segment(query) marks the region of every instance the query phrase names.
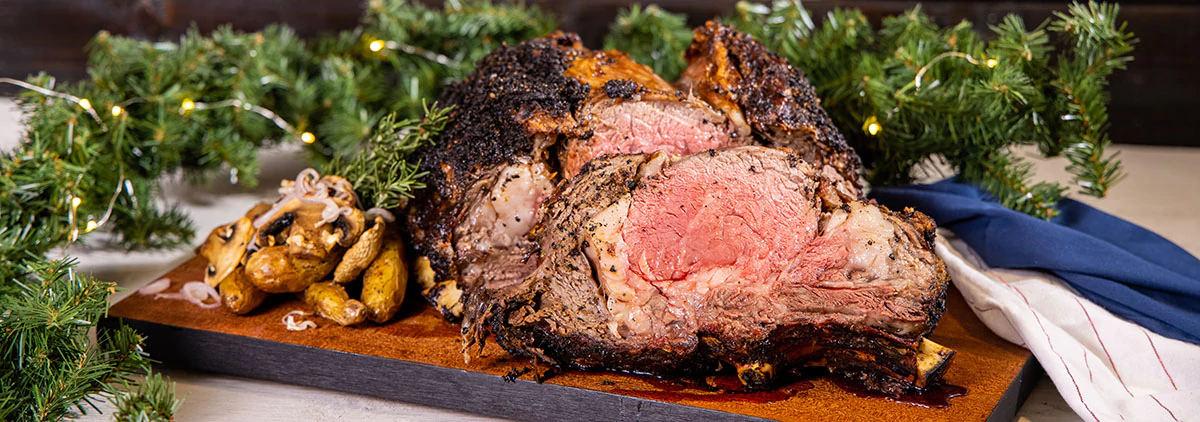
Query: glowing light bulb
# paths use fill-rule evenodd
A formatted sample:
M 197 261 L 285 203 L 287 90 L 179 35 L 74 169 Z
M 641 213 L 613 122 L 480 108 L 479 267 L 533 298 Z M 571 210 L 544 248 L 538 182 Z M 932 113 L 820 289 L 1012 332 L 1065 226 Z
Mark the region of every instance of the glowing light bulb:
M 369 43 L 369 49 L 373 52 L 378 52 L 382 50 L 384 48 L 385 44 L 383 41 L 379 40 L 375 40 Z
M 81 198 L 76 196 L 77 197 L 72 197 L 71 202 L 72 207 L 74 208 L 78 208 L 81 204 L 82 201 Z
M 90 232 L 96 229 L 98 225 L 98 223 L 94 220 L 88 220 L 86 224 L 85 231 L 86 232 Z
M 186 111 L 190 111 L 194 109 L 196 105 L 195 104 L 191 99 L 184 99 L 181 104 L 181 109 L 186 112 Z
M 303 142 L 307 144 L 311 144 L 316 141 L 315 140 L 315 136 L 310 132 L 304 132 L 300 137 Z
M 120 115 L 122 114 L 124 110 L 120 106 L 114 105 L 111 110 L 111 114 L 115 117 Z
M 90 101 L 86 98 L 83 98 L 79 100 L 78 105 L 82 108 L 86 110 L 91 108 L 92 106 Z
M 871 116 L 864 122 L 863 126 L 863 130 L 870 135 L 874 136 L 880 133 L 883 127 L 879 124 L 876 116 Z
M 998 62 L 995 58 L 990 58 L 985 61 L 985 65 L 990 68 L 993 68 L 997 66 Z

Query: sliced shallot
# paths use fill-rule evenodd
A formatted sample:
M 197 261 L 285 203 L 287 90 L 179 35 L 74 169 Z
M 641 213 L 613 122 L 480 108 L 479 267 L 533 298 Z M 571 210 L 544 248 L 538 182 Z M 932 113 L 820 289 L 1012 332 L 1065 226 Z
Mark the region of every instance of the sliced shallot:
M 310 314 L 300 310 L 294 310 L 289 312 L 282 318 L 281 322 L 284 323 L 288 331 L 303 331 L 312 328 L 318 328 L 318 326 L 315 322 L 310 320 L 298 321 L 294 318 L 298 316 L 302 317 L 310 315 Z
M 137 291 L 139 295 L 148 295 L 160 293 L 166 290 L 170 285 L 170 279 L 165 277 L 154 281 L 144 286 Z
M 179 292 L 174 292 L 170 293 L 163 293 L 155 294 L 154 299 L 157 300 L 161 299 L 176 300 L 186 300 L 185 296 Z
M 205 309 L 214 308 L 221 305 L 221 299 L 217 290 L 213 287 L 201 281 L 194 281 L 185 283 L 181 291 L 189 300 L 198 306 Z M 207 299 L 211 299 L 214 301 L 210 303 L 204 302 Z
M 307 193 L 312 193 L 315 189 L 315 184 L 320 178 L 320 174 L 314 168 L 306 168 L 299 173 L 295 182 Z
M 216 289 L 201 281 L 192 281 L 184 284 L 180 291 L 169 293 L 160 293 L 155 295 L 155 300 L 162 299 L 185 300 L 194 304 L 203 309 L 211 309 L 220 306 L 221 302 L 220 296 Z M 204 301 L 211 298 L 213 300 L 210 304 Z
M 368 221 L 373 219 L 373 217 L 377 215 L 383 218 L 385 222 L 391 223 L 395 221 L 395 216 L 389 211 L 385 209 L 377 207 L 375 207 L 365 211 L 365 215 Z
M 340 213 L 340 208 L 336 202 L 332 199 L 327 197 L 322 200 L 325 206 L 321 213 L 322 219 L 322 223 L 332 222 L 337 218 Z

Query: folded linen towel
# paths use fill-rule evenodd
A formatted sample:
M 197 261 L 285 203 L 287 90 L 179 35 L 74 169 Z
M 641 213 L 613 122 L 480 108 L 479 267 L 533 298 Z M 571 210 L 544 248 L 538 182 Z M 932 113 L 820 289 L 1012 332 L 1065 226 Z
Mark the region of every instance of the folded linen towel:
M 1200 346 L 1164 337 L 1118 316 L 1079 296 L 1058 277 L 1039 271 L 989 268 L 965 243 L 943 230 L 937 244 L 937 254 L 943 258 L 957 288 L 980 319 L 992 330 L 1007 340 L 1027 348 L 1033 353 L 1066 402 L 1079 417 L 1088 421 L 1163 421 L 1200 420 L 1200 359 Z
M 1006 208 L 994 201 L 984 190 L 951 179 L 933 184 L 874 188 L 870 195 L 892 209 L 911 206 L 929 215 L 942 227 L 952 230 L 992 267 L 1044 270 L 1058 276 L 1079 294 L 1111 312 L 1167 337 L 1200 344 L 1200 260 L 1157 234 L 1074 200 L 1065 199 L 1059 203 L 1060 215 L 1051 221 L 1044 221 Z

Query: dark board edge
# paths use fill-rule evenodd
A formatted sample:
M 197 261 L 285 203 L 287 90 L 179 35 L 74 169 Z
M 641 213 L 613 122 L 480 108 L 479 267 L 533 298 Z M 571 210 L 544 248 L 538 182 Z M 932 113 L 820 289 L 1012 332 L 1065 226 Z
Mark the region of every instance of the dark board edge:
M 499 376 L 470 371 L 220 333 L 123 318 L 107 318 L 101 321 L 100 329 L 112 329 L 123 323 L 133 328 L 146 337 L 146 350 L 152 358 L 167 366 L 219 373 L 337 391 L 516 420 L 607 420 L 704 421 L 759 421 L 763 419 L 748 416 L 552 384 L 541 384 L 522 378 L 509 383 Z
M 1009 422 L 1015 419 L 1016 413 L 1032 392 L 1042 374 L 1045 372 L 1033 355 L 1029 355 L 1015 379 L 1001 397 L 993 411 L 987 418 L 987 422 Z

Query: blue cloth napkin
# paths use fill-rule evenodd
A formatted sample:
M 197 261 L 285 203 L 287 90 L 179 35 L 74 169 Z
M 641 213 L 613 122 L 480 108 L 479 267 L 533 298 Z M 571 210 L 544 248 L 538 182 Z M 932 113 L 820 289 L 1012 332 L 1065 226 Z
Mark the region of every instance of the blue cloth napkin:
M 1060 215 L 1048 222 L 1011 210 L 1001 205 L 986 191 L 952 178 L 933 184 L 874 188 L 869 195 L 893 210 L 910 206 L 930 216 L 941 226 L 951 230 L 971 247 L 992 267 L 1044 270 L 1057 275 L 1084 297 L 1114 313 L 1164 336 L 1200 345 L 1200 260 L 1181 248 L 1151 231 L 1071 199 L 1064 199 L 1059 204 Z

